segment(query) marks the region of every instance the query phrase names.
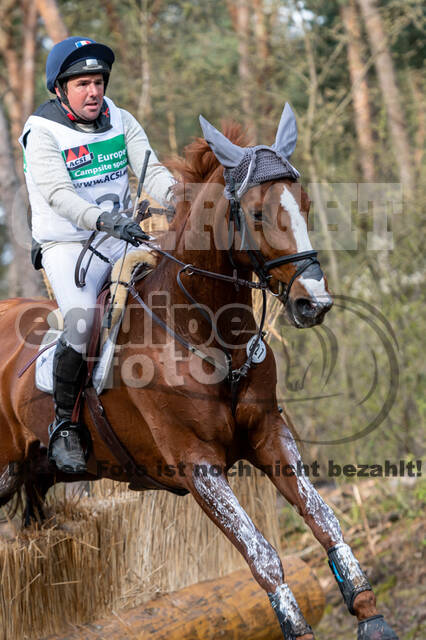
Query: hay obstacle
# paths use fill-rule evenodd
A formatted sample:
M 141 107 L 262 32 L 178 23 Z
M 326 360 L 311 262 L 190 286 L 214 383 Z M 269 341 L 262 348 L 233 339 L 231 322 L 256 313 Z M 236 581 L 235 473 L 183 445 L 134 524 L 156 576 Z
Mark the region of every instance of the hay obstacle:
M 212 524 L 191 496 L 177 497 L 164 492 L 130 492 L 122 485 L 105 480 L 94 484 L 93 495 L 76 500 L 60 500 L 61 486 L 57 487 L 55 499 L 50 501 L 52 520 L 41 530 L 22 532 L 14 539 L 0 539 L 0 640 L 34 640 L 69 629 L 71 625 L 86 623 L 110 612 L 143 604 L 158 594 L 172 592 L 201 581 L 217 578 L 246 567 L 244 560 L 216 526 Z M 275 489 L 268 479 L 252 469 L 252 477 L 230 479 L 231 483 L 241 503 L 265 536 L 278 549 L 279 539 Z

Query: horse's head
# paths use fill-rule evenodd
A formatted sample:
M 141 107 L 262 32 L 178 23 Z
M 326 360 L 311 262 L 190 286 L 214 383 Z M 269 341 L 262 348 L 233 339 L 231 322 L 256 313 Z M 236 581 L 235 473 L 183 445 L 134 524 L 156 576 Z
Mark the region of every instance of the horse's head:
M 262 279 L 267 279 L 270 289 L 284 304 L 291 322 L 297 327 L 310 327 L 320 323 L 332 305 L 332 299 L 328 290 L 327 283 L 309 239 L 307 225 L 310 201 L 306 193 L 297 181 L 299 174 L 288 160 L 294 150 L 297 138 L 296 120 L 290 106 L 286 104 L 281 119 L 274 144 L 270 147 L 263 145 L 243 148 L 233 143 L 200 116 L 200 120 L 206 140 L 224 169 L 225 185 L 225 196 L 231 201 L 231 215 L 239 232 L 240 244 L 234 258 L 243 266 L 254 269 Z

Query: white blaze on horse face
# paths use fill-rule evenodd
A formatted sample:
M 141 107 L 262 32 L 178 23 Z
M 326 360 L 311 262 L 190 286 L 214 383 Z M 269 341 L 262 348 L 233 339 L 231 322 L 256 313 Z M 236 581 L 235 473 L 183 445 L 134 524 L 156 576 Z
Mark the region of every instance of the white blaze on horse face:
M 292 231 L 296 245 L 296 253 L 314 250 L 309 238 L 306 221 L 300 210 L 299 206 L 293 195 L 285 185 L 280 198 L 281 206 L 288 212 Z M 310 296 L 314 299 L 319 299 L 319 301 L 328 301 L 330 297 L 326 289 L 324 276 L 319 281 L 312 278 L 305 278 L 302 273 L 300 277 L 300 281 Z

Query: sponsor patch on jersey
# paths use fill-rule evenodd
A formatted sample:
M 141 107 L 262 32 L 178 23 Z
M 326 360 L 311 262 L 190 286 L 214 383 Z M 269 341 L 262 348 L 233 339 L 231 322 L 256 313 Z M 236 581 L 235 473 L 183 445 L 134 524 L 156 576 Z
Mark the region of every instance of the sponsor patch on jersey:
M 82 40 L 75 42 L 76 49 L 90 44 L 92 43 L 88 40 Z
M 91 164 L 95 155 L 90 151 L 88 146 L 82 145 L 81 146 L 67 149 L 63 151 L 65 162 L 68 170 L 71 171 L 77 168 L 85 166 Z

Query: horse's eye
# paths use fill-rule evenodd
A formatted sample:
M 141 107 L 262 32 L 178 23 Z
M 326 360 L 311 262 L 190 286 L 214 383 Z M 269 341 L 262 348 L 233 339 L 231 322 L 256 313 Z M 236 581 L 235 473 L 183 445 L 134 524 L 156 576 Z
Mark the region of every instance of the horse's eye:
M 252 213 L 252 215 L 255 221 L 262 221 L 262 214 L 263 216 L 262 210 L 254 210 Z

